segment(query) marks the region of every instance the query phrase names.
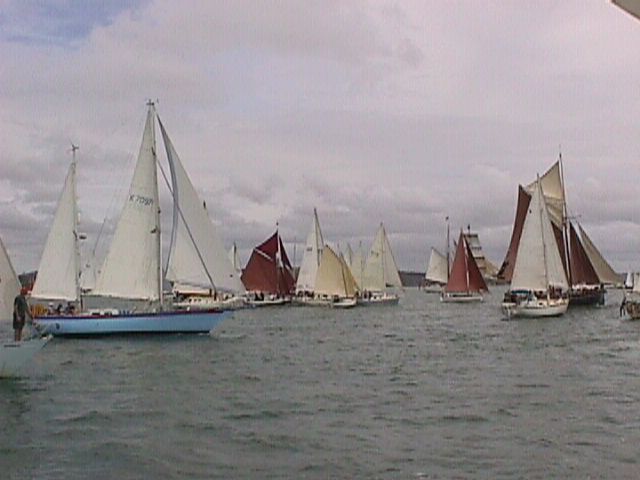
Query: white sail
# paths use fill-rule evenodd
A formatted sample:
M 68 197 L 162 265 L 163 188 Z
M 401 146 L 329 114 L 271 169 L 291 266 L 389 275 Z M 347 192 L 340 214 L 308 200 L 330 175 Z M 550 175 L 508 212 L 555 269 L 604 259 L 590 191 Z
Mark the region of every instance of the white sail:
M 20 290 L 20 284 L 5 247 L 0 238 L 0 321 L 10 320 L 12 317 L 14 299 L 18 294 Z
M 317 274 L 323 251 L 324 242 L 316 210 L 314 207 L 313 218 L 311 228 L 307 238 L 306 244 L 296 284 L 296 292 L 314 292 Z
M 601 283 L 616 285 L 620 283 L 620 278 L 609 264 L 604 258 L 597 248 L 593 243 L 580 224 L 578 222 L 578 226 L 583 246 L 596 272 Z
M 347 242 L 346 250 L 344 255 L 344 259 L 347 265 L 351 268 L 351 267 L 353 260 L 353 251 L 351 245 Z
M 77 227 L 76 172 L 76 163 L 74 159 L 69 167 L 62 192 L 59 198 L 53 222 L 46 241 L 37 272 L 37 277 L 31 293 L 32 298 L 61 300 L 68 301 L 79 301 L 80 260 Z
M 448 271 L 447 258 L 435 249 L 432 247 L 427 269 L 425 274 L 425 278 L 428 282 L 446 284 L 448 279 Z
M 241 277 L 242 273 L 242 268 L 236 243 L 234 242 L 231 247 L 228 253 L 229 258 L 236 273 Z
M 543 195 L 540 181 L 538 181 L 532 195 L 523 227 L 511 284 L 511 290 L 542 290 L 546 291 L 549 286 L 559 287 L 565 289 L 569 288 L 561 258 L 554 235 L 546 204 Z
M 545 201 L 547 205 L 549 216 L 552 222 L 559 227 L 563 225 L 565 214 L 565 204 L 566 200 L 561 171 L 560 161 L 557 161 L 547 172 L 539 178 Z M 536 188 L 536 180 L 526 187 L 527 192 L 532 195 Z
M 160 254 L 160 233 L 159 210 L 154 123 L 154 106 L 149 104 L 142 141 L 132 181 L 126 202 L 117 226 L 107 255 L 97 278 L 94 294 L 104 296 L 135 299 L 159 300 L 161 295 Z
M 633 272 L 632 275 L 631 286 L 632 284 L 632 291 L 635 293 L 640 293 L 640 272 Z
M 348 267 L 344 261 L 328 245 L 323 248 L 323 253 L 317 273 L 317 278 L 315 284 L 315 294 L 320 295 L 346 297 L 352 297 L 357 289 L 355 282 Z
M 358 286 L 362 287 L 363 283 L 363 278 L 365 262 L 365 258 L 363 253 L 362 244 L 360 243 L 357 250 L 353 253 L 350 268 L 353 276 Z
M 198 289 L 224 291 L 236 293 L 245 291 L 240 278 L 229 259 L 221 238 L 209 216 L 205 205 L 196 192 L 160 120 L 159 122 L 172 174 L 172 189 L 174 203 L 177 207 L 174 216 L 174 238 L 171 246 L 166 278 L 174 283 L 174 291 L 191 291 Z
M 381 223 L 365 263 L 363 275 L 363 289 L 375 291 L 383 291 L 388 287 L 394 287 L 401 288 L 402 286 L 397 267 L 383 224 Z

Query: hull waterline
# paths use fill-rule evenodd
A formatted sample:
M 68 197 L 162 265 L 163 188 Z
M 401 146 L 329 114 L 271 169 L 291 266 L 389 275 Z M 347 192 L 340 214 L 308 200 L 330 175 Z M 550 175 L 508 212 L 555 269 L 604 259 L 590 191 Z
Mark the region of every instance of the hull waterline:
M 130 314 L 61 316 L 40 317 L 35 320 L 41 330 L 45 333 L 57 336 L 92 336 L 122 334 L 161 334 L 184 333 L 208 333 L 226 319 L 232 316 L 233 311 L 207 310 L 182 311 Z

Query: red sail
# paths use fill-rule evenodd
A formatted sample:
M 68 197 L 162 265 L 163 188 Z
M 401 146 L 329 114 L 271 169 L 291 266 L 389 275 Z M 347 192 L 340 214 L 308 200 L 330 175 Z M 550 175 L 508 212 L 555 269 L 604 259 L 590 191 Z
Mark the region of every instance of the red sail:
M 254 248 L 246 267 L 243 272 L 241 279 L 247 290 L 252 291 L 259 291 L 272 294 L 288 295 L 293 291 L 295 284 L 292 273 L 292 268 L 282 242 L 277 230 L 272 236 L 260 245 Z
M 565 271 L 565 275 L 569 278 L 569 274 L 567 271 L 567 257 L 564 238 L 563 232 L 561 228 L 556 226 L 553 222 L 551 224 L 558 249 L 559 249 L 560 256 L 562 260 L 563 267 Z
M 578 285 L 582 284 L 589 285 L 599 285 L 599 278 L 572 224 L 569 224 L 570 235 L 569 236 L 570 264 L 571 275 L 570 277 L 572 285 Z
M 488 289 L 467 242 L 461 230 L 450 275 L 449 280 L 444 290 L 449 293 L 458 292 L 471 292 L 488 291 Z
M 510 243 L 504 260 L 500 269 L 497 275 L 498 279 L 510 282 L 512 278 L 514 268 L 520 239 L 523 227 L 531 197 L 522 186 L 519 186 L 517 207 L 515 220 Z

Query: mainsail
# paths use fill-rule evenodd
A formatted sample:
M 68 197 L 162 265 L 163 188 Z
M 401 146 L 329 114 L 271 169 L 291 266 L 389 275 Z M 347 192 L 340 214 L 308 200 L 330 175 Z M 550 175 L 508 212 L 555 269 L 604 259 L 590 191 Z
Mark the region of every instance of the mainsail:
M 401 288 L 402 284 L 389 242 L 383 224 L 381 223 L 369 253 L 364 267 L 363 280 L 363 288 L 367 290 L 378 291 L 383 291 L 388 287 L 394 287 Z
M 261 244 L 254 248 L 242 276 L 242 281 L 248 291 L 257 291 L 265 293 L 284 295 L 289 295 L 293 292 L 295 284 L 293 276 L 293 270 L 281 239 L 277 230 L 272 236 Z
M 456 251 L 449 278 L 444 291 L 450 293 L 456 293 L 487 292 L 488 288 L 476 262 L 467 240 L 461 230 L 457 244 Z
M 296 292 L 314 292 L 317 273 L 323 252 L 323 248 L 324 242 L 320 226 L 316 209 L 314 207 L 313 214 L 313 218 L 311 228 L 308 235 L 304 252 L 296 284 Z
M 4 321 L 12 318 L 13 305 L 14 299 L 20 291 L 20 283 L 11 262 L 5 247 L 0 238 L 0 321 Z
M 353 276 L 358 286 L 363 286 L 363 277 L 365 262 L 362 245 L 360 241 L 358 248 L 352 256 L 350 267 Z
M 566 290 L 568 286 L 562 259 L 554 235 L 548 210 L 542 194 L 541 182 L 537 182 L 536 188 L 534 189 L 524 222 L 511 283 L 511 290 L 520 290 L 545 291 L 550 287 L 558 287 Z
M 221 239 L 208 214 L 206 207 L 193 186 L 173 146 L 161 121 L 158 119 L 163 138 L 172 175 L 172 190 L 174 205 L 174 235 L 170 250 L 166 278 L 174 283 L 173 287 L 175 291 L 207 290 L 211 289 L 236 293 L 244 291 L 240 278 L 229 259 Z
M 160 253 L 160 215 L 156 163 L 154 121 L 155 109 L 149 104 L 140 151 L 126 202 L 117 226 L 107 255 L 97 278 L 94 294 L 102 296 L 132 299 L 159 300 L 161 296 Z
M 570 256 L 569 254 L 570 277 L 572 285 L 598 285 L 600 282 L 597 274 L 582 244 L 572 223 L 569 223 L 569 246 Z
M 358 289 L 358 288 L 349 268 L 342 257 L 342 260 L 327 244 L 323 250 L 323 254 L 318 271 L 315 286 L 315 294 L 320 295 L 344 297 L 353 297 Z
M 66 176 L 64 186 L 58 201 L 57 207 L 53 222 L 46 241 L 37 272 L 37 277 L 31 293 L 32 298 L 68 301 L 78 301 L 80 297 L 79 285 L 80 273 L 80 261 L 77 226 L 76 175 L 75 147 L 73 147 L 74 156 Z
M 598 250 L 580 224 L 578 222 L 578 226 L 583 246 L 597 274 L 600 283 L 607 284 L 616 285 L 622 282 L 620 278 Z
M 448 268 L 446 256 L 440 253 L 439 251 L 432 247 L 427 269 L 425 275 L 425 280 L 431 283 L 446 284 L 448 279 Z

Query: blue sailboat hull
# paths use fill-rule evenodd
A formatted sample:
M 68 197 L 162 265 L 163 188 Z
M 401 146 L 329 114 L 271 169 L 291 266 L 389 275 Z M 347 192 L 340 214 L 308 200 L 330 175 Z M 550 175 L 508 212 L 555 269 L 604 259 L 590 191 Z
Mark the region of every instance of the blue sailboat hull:
M 47 316 L 35 318 L 35 323 L 42 332 L 58 336 L 91 336 L 121 334 L 159 334 L 182 333 L 208 333 L 224 320 L 232 316 L 232 311 L 208 310 L 200 310 L 198 311 L 179 311 L 144 313 L 133 313 L 106 315 Z

